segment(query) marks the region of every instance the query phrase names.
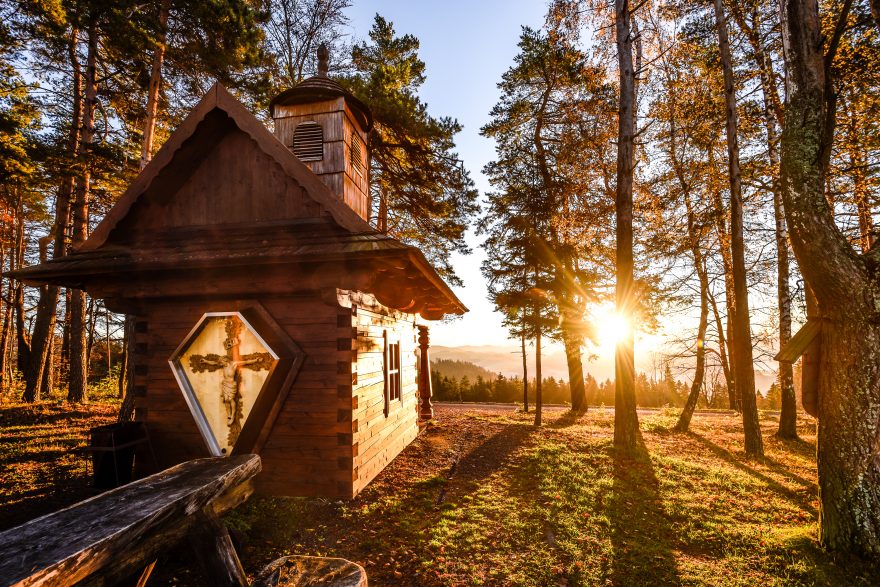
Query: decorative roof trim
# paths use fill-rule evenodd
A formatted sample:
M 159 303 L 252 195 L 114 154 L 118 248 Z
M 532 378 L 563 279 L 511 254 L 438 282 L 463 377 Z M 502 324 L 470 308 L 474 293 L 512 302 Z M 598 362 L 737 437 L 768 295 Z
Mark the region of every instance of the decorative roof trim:
M 250 136 L 262 151 L 274 159 L 290 177 L 296 181 L 308 195 L 326 210 L 338 225 L 353 232 L 366 232 L 372 230 L 368 223 L 332 194 L 327 186 L 234 97 L 219 83 L 215 83 L 194 109 L 173 133 L 156 155 L 137 177 L 93 232 L 87 241 L 78 247 L 78 251 L 94 251 L 105 244 L 114 228 L 125 218 L 142 194 L 146 192 L 162 170 L 173 163 L 174 156 L 188 139 L 196 133 L 199 125 L 211 111 L 220 110 L 232 119 L 240 130 Z

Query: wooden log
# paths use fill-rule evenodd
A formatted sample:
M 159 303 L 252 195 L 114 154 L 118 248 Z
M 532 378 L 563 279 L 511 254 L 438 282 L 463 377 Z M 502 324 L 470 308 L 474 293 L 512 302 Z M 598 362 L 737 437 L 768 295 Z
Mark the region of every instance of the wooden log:
M 252 478 L 261 470 L 260 458 L 255 455 L 240 455 L 226 458 L 199 459 L 185 463 L 0 533 L 0 576 L 3 584 L 12 586 L 39 585 L 43 586 L 68 585 L 87 579 L 96 580 L 102 577 L 124 577 L 148 564 L 195 525 L 194 513 L 200 512 L 226 493 Z

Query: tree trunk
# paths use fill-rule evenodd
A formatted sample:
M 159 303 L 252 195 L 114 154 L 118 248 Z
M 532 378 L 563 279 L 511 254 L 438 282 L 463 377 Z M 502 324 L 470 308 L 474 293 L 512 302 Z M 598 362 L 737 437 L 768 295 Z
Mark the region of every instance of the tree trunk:
M 24 374 L 28 368 L 31 349 L 29 332 L 26 326 L 23 285 L 19 280 L 16 284 L 14 298 L 16 321 L 17 343 L 17 356 L 16 367 L 20 374 Z M 24 218 L 23 195 L 20 189 L 15 188 L 16 207 L 15 216 L 15 252 L 16 268 L 22 268 L 24 259 Z M 27 402 L 37 401 L 41 398 L 30 398 L 25 395 L 22 399 Z
M 876 276 L 879 263 L 875 254 L 858 255 L 837 227 L 825 196 L 825 179 L 834 126 L 834 99 L 829 69 L 851 2 L 845 2 L 838 17 L 840 21 L 828 43 L 828 56 L 821 53 L 825 47 L 816 0 L 784 0 L 782 4 L 782 24 L 787 86 L 785 118 L 781 144 L 781 186 L 792 247 L 806 281 L 816 295 L 822 320 L 818 392 L 818 417 L 817 454 L 820 504 L 819 537 L 824 546 L 872 558 L 880 556 L 880 461 L 877 457 L 880 421 L 876 414 L 880 399 L 880 330 L 877 311 L 880 288 Z
M 867 181 L 867 171 L 868 166 L 859 135 L 860 124 L 855 114 L 849 113 L 847 129 L 847 138 L 845 148 L 848 152 L 850 170 L 849 174 L 852 185 L 852 193 L 858 217 L 861 252 L 868 252 L 874 244 L 874 235 L 873 216 L 870 204 L 872 193 Z
M 725 340 L 724 345 L 727 351 L 728 367 L 725 372 L 728 393 L 729 409 L 739 412 L 741 408 L 736 385 L 735 359 L 733 341 L 735 337 L 732 332 L 735 313 L 735 295 L 731 254 L 731 241 L 725 217 L 726 213 L 720 190 L 717 186 L 713 186 L 711 192 L 717 230 L 725 284 L 725 305 L 727 312 L 725 329 L 718 325 L 719 340 Z M 708 156 L 710 169 L 715 169 L 714 158 L 714 149 L 710 147 L 708 151 Z M 713 309 L 718 316 L 717 306 L 713 306 Z
M 675 113 L 677 106 L 674 92 L 670 97 L 673 103 L 670 110 L 669 131 L 669 147 L 670 157 L 682 194 L 687 214 L 687 237 L 694 264 L 694 269 L 700 283 L 700 316 L 696 341 L 696 361 L 694 379 L 684 407 L 674 430 L 678 432 L 688 432 L 690 422 L 697 404 L 702 387 L 705 371 L 705 341 L 708 324 L 709 304 L 709 280 L 701 246 L 702 229 L 698 226 L 690 196 L 690 185 L 686 177 L 678 156 L 678 140 Z
M 528 373 L 527 364 L 526 343 L 525 324 L 525 320 L 523 320 L 523 330 L 521 336 L 521 347 L 523 370 L 523 409 L 526 414 L 529 410 L 528 391 Z
M 140 164 L 142 170 L 151 161 L 162 76 L 162 68 L 166 45 L 166 28 L 171 6 L 171 0 L 162 0 L 159 12 L 160 33 L 155 45 L 148 89 Z
M 135 331 L 136 317 L 133 315 L 126 315 L 125 326 L 126 333 L 125 337 L 127 344 L 124 354 L 124 362 L 120 370 L 121 374 L 127 374 L 119 387 L 124 390 L 124 396 L 118 417 L 118 421 L 125 422 L 133 420 L 134 416 L 135 400 L 133 371 L 134 359 L 134 351 Z
M 75 246 L 85 242 L 88 234 L 88 212 L 90 192 L 90 159 L 95 127 L 95 114 L 97 103 L 97 66 L 98 32 L 95 14 L 90 16 L 88 31 L 88 47 L 85 86 L 85 99 L 80 147 L 81 161 L 83 168 L 76 185 L 72 212 L 73 216 L 72 243 Z M 86 333 L 86 304 L 85 295 L 82 290 L 72 290 L 70 301 L 70 356 L 68 402 L 86 402 L 88 397 L 87 389 L 88 363 Z
M 635 116 L 635 72 L 633 66 L 632 41 L 630 19 L 630 8 L 628 0 L 615 0 L 615 20 L 620 90 L 616 178 L 616 312 L 629 321 L 634 320 L 636 305 L 634 286 L 632 193 L 633 189 Z M 615 417 L 614 446 L 625 451 L 633 451 L 637 446 L 639 439 L 639 431 L 635 392 L 634 345 L 634 328 L 630 328 L 617 344 L 615 355 Z
M 685 198 L 688 211 L 688 231 L 694 263 L 694 267 L 700 283 L 700 316 L 697 335 L 695 372 L 690 391 L 683 409 L 674 430 L 678 432 L 688 432 L 690 422 L 697 404 L 702 386 L 705 373 L 705 340 L 708 323 L 709 305 L 709 284 L 707 272 L 700 247 L 700 241 L 693 212 L 690 204 L 689 197 L 685 193 Z
M 763 116 L 767 135 L 768 157 L 771 171 L 776 243 L 777 247 L 777 296 L 779 315 L 779 347 L 784 348 L 791 339 L 791 299 L 789 283 L 790 269 L 787 231 L 782 204 L 782 198 L 779 183 L 778 125 L 783 122 L 783 112 L 777 89 L 777 81 L 772 61 L 757 30 L 757 14 L 753 11 L 751 24 L 747 22 L 739 4 L 731 3 L 732 13 L 740 29 L 745 33 L 751 47 L 755 65 L 758 70 L 763 96 Z M 781 438 L 797 439 L 797 410 L 792 363 L 780 362 L 778 366 L 781 401 L 780 421 L 777 436 Z
M 737 120 L 736 101 L 732 61 L 728 38 L 727 24 L 721 0 L 714 0 L 714 5 L 720 53 L 724 77 L 726 110 L 726 130 L 728 150 L 728 164 L 730 184 L 731 254 L 734 289 L 734 338 L 733 343 L 734 369 L 737 393 L 742 409 L 746 454 L 763 456 L 763 447 L 755 393 L 754 371 L 744 244 L 742 197 L 737 130 Z
M 70 350 L 70 329 L 71 319 L 70 315 L 72 290 L 67 287 L 64 291 L 64 306 L 65 310 L 62 325 L 62 338 L 61 351 L 59 361 L 60 379 L 66 384 L 69 380 Z
M 537 311 L 536 334 L 536 389 L 534 426 L 538 427 L 542 425 L 542 377 L 541 358 L 542 353 L 541 348 L 542 330 L 540 322 L 541 318 L 540 310 Z
M 708 297 L 718 335 L 718 354 L 721 365 L 727 391 L 729 409 L 731 404 L 735 403 L 735 392 L 732 387 L 734 383 L 728 358 L 727 351 L 728 345 L 724 333 L 724 329 L 720 314 L 715 297 L 710 287 L 708 293 Z
M 43 385 L 47 380 L 51 382 L 51 373 L 48 377 L 43 373 L 53 368 L 50 361 L 56 323 L 59 291 L 58 286 L 42 286 L 37 307 L 32 344 L 32 351 L 26 378 L 25 396 L 39 398 L 44 390 L 48 393 L 52 389 Z M 71 158 L 76 156 L 79 148 L 82 96 L 82 79 L 77 51 L 78 28 L 72 27 L 68 48 L 72 77 L 72 114 L 67 149 Z M 69 221 L 71 197 L 75 186 L 75 178 L 70 176 L 64 178 L 56 196 L 54 225 L 52 229 L 53 245 L 53 258 L 60 258 L 66 254 L 66 234 Z
M 790 270 L 787 231 L 782 204 L 782 196 L 779 188 L 778 175 L 773 180 L 773 201 L 775 221 L 775 233 L 777 249 L 777 295 L 779 314 L 779 345 L 782 349 L 788 344 L 792 336 L 791 301 L 789 282 Z M 781 396 L 780 419 L 777 434 L 778 438 L 797 439 L 797 404 L 794 384 L 793 365 L 789 362 L 778 362 L 778 378 Z M 778 170 L 779 160 L 776 148 L 777 138 L 773 122 L 768 120 L 768 144 L 770 160 L 774 170 Z
M 585 397 L 585 392 L 583 366 L 581 356 L 582 341 L 579 336 L 575 333 L 570 332 L 570 327 L 567 322 L 563 322 L 562 329 L 563 341 L 566 357 L 571 397 L 571 404 L 572 410 L 579 413 L 583 413 L 587 411 L 587 405 Z
M 8 374 L 10 370 L 9 351 L 10 346 L 9 343 L 12 324 L 12 316 L 14 293 L 14 280 L 10 278 L 6 280 L 8 284 L 3 313 L 2 334 L 0 337 L 0 396 L 5 396 L 9 386 L 9 379 Z M 10 271 L 14 269 L 14 256 L 11 251 L 7 254 Z M 2 293 L 2 282 L 0 282 L 0 293 Z

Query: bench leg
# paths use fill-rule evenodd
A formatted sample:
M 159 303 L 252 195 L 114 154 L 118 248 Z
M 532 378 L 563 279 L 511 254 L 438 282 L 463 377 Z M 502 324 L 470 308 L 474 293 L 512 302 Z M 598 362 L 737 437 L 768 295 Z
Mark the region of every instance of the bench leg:
M 136 587 L 146 587 L 147 582 L 152 572 L 155 567 L 157 561 L 154 560 L 146 566 L 142 572 L 136 584 Z
M 192 548 L 204 571 L 210 585 L 215 585 L 219 587 L 248 587 L 248 582 L 228 531 L 212 510 L 203 512 L 199 515 L 190 537 Z

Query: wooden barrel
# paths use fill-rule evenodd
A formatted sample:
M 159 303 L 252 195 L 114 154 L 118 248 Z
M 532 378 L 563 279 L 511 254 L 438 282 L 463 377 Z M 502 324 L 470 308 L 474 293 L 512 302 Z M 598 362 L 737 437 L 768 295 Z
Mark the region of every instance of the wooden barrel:
M 251 587 L 299 587 L 314 586 L 337 587 L 367 587 L 367 576 L 365 571 L 360 565 L 344 559 L 306 556 L 288 556 L 277 559 L 265 567 L 253 583 Z

